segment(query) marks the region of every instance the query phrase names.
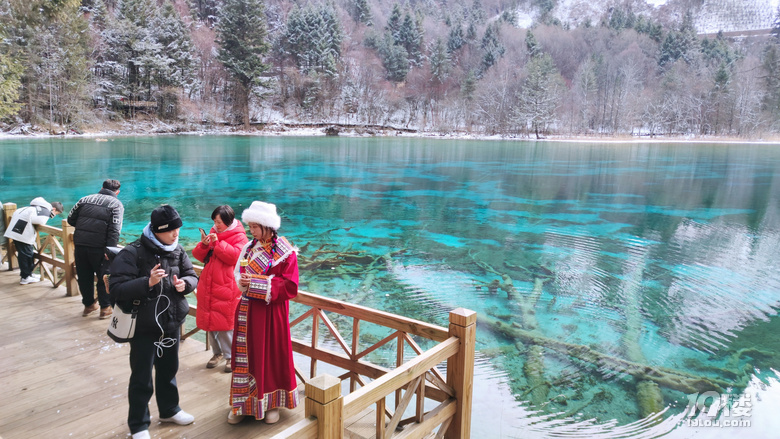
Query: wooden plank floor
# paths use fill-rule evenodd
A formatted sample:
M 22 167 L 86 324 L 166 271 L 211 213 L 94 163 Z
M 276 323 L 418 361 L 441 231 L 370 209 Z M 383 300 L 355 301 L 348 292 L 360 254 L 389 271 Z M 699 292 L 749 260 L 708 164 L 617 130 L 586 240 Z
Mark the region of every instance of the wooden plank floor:
M 126 438 L 130 435 L 126 423 L 127 409 L 127 386 L 130 374 L 127 345 L 114 343 L 105 333 L 108 322 L 95 316 L 81 317 L 82 306 L 79 297 L 66 297 L 64 287 L 53 288 L 49 281 L 20 286 L 18 270 L 10 272 L 3 269 L 0 278 L 0 439 L 56 438 Z M 292 411 L 282 410 L 281 422 L 270 426 L 260 421 L 246 421 L 235 426 L 227 424 L 229 386 L 230 374 L 222 373 L 222 368 L 206 369 L 205 365 L 211 356 L 202 342 L 188 339 L 180 346 L 180 368 L 177 376 L 182 408 L 195 416 L 195 422 L 187 427 L 160 423 L 154 397 L 150 404 L 152 423 L 149 430 L 152 438 L 256 438 L 269 437 L 303 418 L 303 394 L 298 409 Z

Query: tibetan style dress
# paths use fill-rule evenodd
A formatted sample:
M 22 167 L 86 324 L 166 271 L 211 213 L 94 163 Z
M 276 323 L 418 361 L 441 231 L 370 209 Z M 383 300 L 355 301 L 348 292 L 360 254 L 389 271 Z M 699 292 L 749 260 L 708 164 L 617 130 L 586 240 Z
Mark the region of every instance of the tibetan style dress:
M 256 239 L 245 245 L 235 271 L 236 283 L 240 278 L 240 270 L 245 269 L 252 277 L 249 287 L 242 297 L 237 310 L 234 331 L 230 401 L 234 415 L 253 416 L 257 419 L 264 419 L 266 411 L 278 408 L 292 409 L 299 405 L 289 322 L 289 300 L 297 295 L 299 278 L 297 262 L 297 250 L 285 237 L 278 237 L 275 247 L 269 244 L 266 248 Z M 241 258 L 249 260 L 249 265 L 241 268 Z

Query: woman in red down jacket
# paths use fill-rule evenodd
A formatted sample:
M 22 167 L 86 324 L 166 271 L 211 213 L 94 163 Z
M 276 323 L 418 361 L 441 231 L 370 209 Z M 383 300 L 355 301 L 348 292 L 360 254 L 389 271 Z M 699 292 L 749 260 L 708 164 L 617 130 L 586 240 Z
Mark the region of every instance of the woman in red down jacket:
M 202 233 L 202 239 L 192 251 L 193 256 L 205 264 L 201 274 L 197 290 L 197 306 L 196 323 L 198 328 L 207 331 L 214 355 L 207 363 L 207 368 L 216 368 L 224 359 L 226 362 L 224 372 L 231 372 L 231 348 L 236 308 L 242 296 L 234 277 L 234 268 L 239 258 L 241 249 L 248 241 L 243 225 L 235 217 L 233 209 L 226 204 L 216 208 L 211 215 L 214 225 L 209 234 Z

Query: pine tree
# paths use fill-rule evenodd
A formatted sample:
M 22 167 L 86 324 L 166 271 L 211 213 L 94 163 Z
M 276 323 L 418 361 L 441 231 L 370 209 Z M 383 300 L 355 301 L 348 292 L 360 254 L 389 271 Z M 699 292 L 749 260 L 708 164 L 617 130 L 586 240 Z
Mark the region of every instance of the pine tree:
M 562 91 L 564 87 L 563 79 L 555 66 L 551 57 L 546 53 L 531 59 L 526 65 L 527 76 L 521 89 L 517 94 L 518 103 L 514 112 L 516 120 L 523 126 L 531 129 L 538 139 L 556 120 L 556 111 L 560 103 Z
M 194 79 L 194 66 L 193 45 L 189 31 L 170 2 L 165 5 L 161 15 L 152 20 L 153 36 L 162 45 L 164 54 L 167 58 L 166 63 L 166 69 L 158 80 L 162 85 L 188 88 L 192 86 Z
M 184 89 L 185 93 L 193 90 L 195 83 L 195 72 L 194 49 L 189 30 L 183 22 L 174 8 L 172 3 L 168 2 L 164 7 L 161 14 L 151 19 L 152 37 L 159 43 L 162 49 L 159 55 L 160 67 L 155 76 L 156 84 L 163 91 L 158 99 L 158 114 L 169 119 L 178 115 L 178 95 L 175 89 Z
M 54 124 L 72 125 L 81 123 L 86 106 L 87 88 L 90 72 L 90 61 L 87 48 L 88 24 L 79 9 L 79 0 L 34 1 L 25 4 L 22 9 L 17 10 L 15 28 L 15 40 L 23 43 L 16 48 L 20 60 L 24 60 L 24 70 L 21 102 L 25 103 L 22 114 L 25 119 L 34 123 L 38 120 L 46 120 L 50 129 L 54 129 Z
M 322 73 L 334 78 L 338 73 L 337 65 L 341 55 L 341 46 L 343 39 L 343 33 L 336 12 L 331 5 L 325 5 L 315 6 L 309 3 L 304 10 L 294 6 L 288 18 L 286 29 L 281 39 L 284 52 L 286 56 L 292 59 L 298 69 L 306 75 L 313 71 L 317 73 Z
M 163 46 L 155 40 L 151 27 L 153 22 L 160 12 L 154 0 L 122 0 L 119 4 L 116 19 L 102 34 L 106 47 L 103 54 L 104 60 L 99 67 L 109 76 L 110 83 L 105 87 L 108 103 L 119 102 L 129 102 L 132 106 L 135 101 L 151 101 L 152 86 L 156 80 L 156 72 L 165 68 L 165 62 L 161 61 Z M 130 106 L 131 112 L 136 107 Z
M 385 29 L 392 37 L 394 41 L 398 41 L 399 37 L 398 35 L 400 30 L 402 18 L 401 9 L 398 3 L 394 3 L 391 14 L 385 27 Z
M 432 79 L 440 84 L 444 82 L 447 78 L 451 69 L 451 59 L 447 47 L 444 43 L 441 38 L 437 38 L 431 50 L 430 61 L 430 67 Z
M 198 20 L 206 23 L 210 28 L 217 22 L 221 0 L 189 0 L 190 7 L 193 11 Z
M 503 55 L 506 49 L 500 41 L 499 22 L 495 22 L 487 26 L 481 42 L 481 47 L 483 54 L 479 74 L 480 76 L 499 60 Z
M 476 89 L 477 78 L 475 72 L 471 69 L 463 80 L 461 84 L 461 95 L 465 100 L 469 102 L 473 100 Z
M 698 43 L 698 39 L 694 25 L 692 15 L 686 14 L 682 23 L 678 30 L 670 30 L 660 46 L 659 66 L 663 67 L 676 61 L 681 59 L 690 64 L 692 61 L 692 55 L 695 50 Z
M 368 26 L 373 26 L 373 19 L 369 4 L 367 0 L 350 0 L 349 7 L 348 7 L 350 15 L 356 23 L 362 23 Z
M 530 29 L 526 31 L 525 39 L 525 43 L 528 53 L 531 58 L 535 57 L 541 54 L 541 49 L 539 45 L 536 40 L 535 36 Z
M 422 58 L 422 54 L 421 50 L 423 38 L 421 29 L 413 18 L 409 12 L 407 12 L 404 17 L 403 21 L 398 31 L 398 35 L 394 44 L 403 46 L 407 53 L 410 62 L 419 66 Z
M 90 22 L 96 29 L 101 31 L 105 29 L 107 23 L 108 17 L 108 11 L 105 4 L 104 0 L 94 0 L 91 10 L 90 17 Z
M 22 64 L 11 55 L 7 50 L 7 45 L 4 36 L 0 33 L 0 65 L 0 120 L 10 116 L 16 115 L 22 106 L 18 101 L 21 89 L 21 78 L 24 70 Z
M 731 67 L 738 57 L 738 53 L 729 46 L 721 30 L 714 39 L 710 39 L 706 38 L 701 41 L 701 51 L 706 62 L 710 65 L 716 65 L 725 64 Z
M 226 0 L 221 12 L 217 27 L 218 37 L 217 41 L 220 46 L 218 58 L 224 65 L 238 86 L 236 93 L 236 100 L 245 128 L 249 129 L 249 94 L 254 92 L 255 86 L 267 86 L 261 77 L 270 69 L 269 65 L 265 64 L 263 58 L 269 50 L 268 37 L 265 19 L 264 5 L 261 0 Z
M 477 33 L 476 26 L 474 22 L 470 22 L 468 27 L 467 27 L 465 39 L 467 43 L 473 43 L 476 41 L 477 37 Z
M 780 117 L 780 45 L 776 44 L 768 44 L 763 54 L 761 67 L 764 72 L 763 78 L 765 94 L 762 101 L 765 109 L 776 118 Z
M 486 14 L 482 5 L 481 0 L 473 0 L 471 7 L 469 9 L 469 14 L 472 23 L 483 23 L 486 19 Z
M 447 50 L 451 55 L 465 45 L 465 41 L 462 27 L 460 22 L 458 22 L 450 29 L 447 42 Z
M 388 80 L 395 82 L 404 82 L 409 71 L 409 58 L 405 48 L 403 46 L 395 44 L 392 39 L 386 38 L 380 48 L 380 55 L 383 65 L 386 70 L 386 76 Z

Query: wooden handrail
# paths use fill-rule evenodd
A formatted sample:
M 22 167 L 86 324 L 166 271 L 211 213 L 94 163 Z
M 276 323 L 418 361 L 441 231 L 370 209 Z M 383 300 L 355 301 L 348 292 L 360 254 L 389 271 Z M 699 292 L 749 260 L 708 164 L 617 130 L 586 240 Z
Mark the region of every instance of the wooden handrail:
M 457 353 L 460 343 L 456 337 L 451 337 L 412 360 L 376 379 L 369 385 L 355 391 L 345 397 L 344 406 L 344 415 L 347 419 L 359 413 L 381 398 L 401 388 L 451 356 Z
M 356 318 L 400 331 L 430 339 L 439 342 L 446 340 L 449 336 L 447 330 L 439 326 L 377 310 L 305 292 L 299 291 L 298 296 L 292 300 L 301 304 L 334 312 L 350 317 Z

